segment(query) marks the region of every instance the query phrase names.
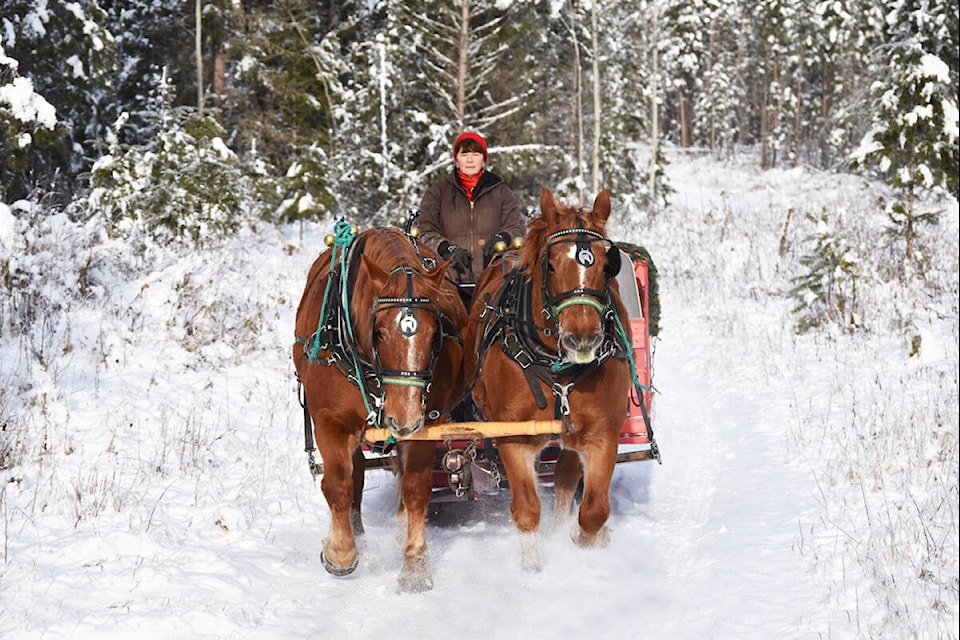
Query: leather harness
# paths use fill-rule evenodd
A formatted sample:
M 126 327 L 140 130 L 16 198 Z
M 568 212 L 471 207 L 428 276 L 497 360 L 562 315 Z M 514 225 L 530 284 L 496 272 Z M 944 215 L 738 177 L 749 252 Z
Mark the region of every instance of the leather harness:
M 585 364 L 562 364 L 558 352 L 542 342 L 541 335 L 552 336 L 557 333 L 556 328 L 542 327 L 535 323 L 533 304 L 533 283 L 529 277 L 515 268 L 509 270 L 505 259 L 503 265 L 505 279 L 495 295 L 486 294 L 481 317 L 484 321 L 482 331 L 478 332 L 478 362 L 475 380 L 479 375 L 479 369 L 486 353 L 493 343 L 498 341 L 502 352 L 521 367 L 539 409 L 547 408 L 547 399 L 539 382 L 549 385 L 554 393 L 554 418 L 568 423 L 570 410 L 568 396 L 571 388 L 594 372 L 610 358 L 627 358 L 625 338 L 618 329 L 615 320 L 616 310 L 608 289 L 604 292 L 603 339 L 597 359 Z M 547 317 L 556 320 L 553 314 L 544 309 L 536 311 Z

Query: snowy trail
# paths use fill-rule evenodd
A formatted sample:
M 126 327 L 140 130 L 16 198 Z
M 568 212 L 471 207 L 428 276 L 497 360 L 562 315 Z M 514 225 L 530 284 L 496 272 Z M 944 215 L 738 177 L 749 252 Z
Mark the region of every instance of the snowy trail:
M 770 396 L 788 391 L 769 383 L 762 369 L 774 363 L 760 361 L 739 338 L 719 337 L 712 331 L 717 323 L 688 314 L 669 333 L 684 338 L 673 343 L 666 339 L 657 353 L 657 385 L 667 393 L 657 399 L 657 433 L 665 458 L 663 467 L 654 469 L 649 516 L 656 521 L 651 544 L 661 570 L 650 577 L 662 582 L 662 594 L 686 593 L 692 596 L 685 601 L 672 601 L 674 607 L 653 612 L 654 619 L 662 616 L 655 638 L 766 638 L 795 633 L 819 599 L 809 571 L 794 548 L 800 519 L 812 506 L 808 474 L 790 463 L 786 434 L 788 416 L 777 414 L 783 402 Z M 703 357 L 703 353 L 727 355 L 722 363 Z
M 402 548 L 398 540 L 396 480 L 386 471 L 368 471 L 360 565 L 355 574 L 338 580 L 325 573 L 318 557 L 330 520 L 320 486 L 308 473 L 290 353 L 293 319 L 305 275 L 331 224 L 250 229 L 215 252 L 160 254 L 140 279 L 106 281 L 108 310 L 79 305 L 50 340 L 71 339 L 72 351 L 49 368 L 33 366 L 24 382 L 23 457 L 0 484 L 0 639 L 312 639 L 539 638 L 675 640 L 841 640 L 880 635 L 955 638 L 955 550 L 910 564 L 933 525 L 946 537 L 955 531 L 955 511 L 933 511 L 956 491 L 955 472 L 929 437 L 956 423 L 956 323 L 952 305 L 924 323 L 923 359 L 907 359 L 899 336 L 795 335 L 778 248 L 786 206 L 802 202 L 819 211 L 814 193 L 845 203 L 861 192 L 834 190 L 819 173 L 741 174 L 690 162 L 684 173 L 686 201 L 650 228 L 630 221 L 611 235 L 650 247 L 660 269 L 664 324 L 654 362 L 658 389 L 654 422 L 664 461 L 618 464 L 611 489 L 611 542 L 606 549 L 577 549 L 567 527 L 554 527 L 550 493 L 545 492 L 540 574 L 521 572 L 519 540 L 503 501 L 430 519 L 427 531 L 434 590 L 421 594 L 397 594 Z M 869 516 L 899 517 L 903 505 L 936 514 L 930 521 L 904 521 L 903 531 L 873 526 Z M 902 439 L 873 437 L 888 423 L 907 429 L 902 436 L 932 451 L 903 450 Z M 940 597 L 954 609 L 900 616 Z M 877 308 L 896 309 L 900 296 L 870 301 Z M 920 581 L 917 566 L 950 577 Z M 19 357 L 20 343 L 11 343 L 0 357 Z M 932 477 L 928 466 L 939 461 L 948 472 Z M 955 213 L 944 237 L 956 238 Z
M 663 340 L 657 353 L 657 385 L 668 392 L 657 399 L 657 433 L 665 463 L 638 462 L 618 465 L 612 489 L 612 542 L 605 550 L 578 550 L 569 539 L 567 529 L 554 530 L 549 494 L 544 496 L 545 509 L 540 542 L 545 565 L 541 574 L 524 574 L 519 567 L 519 543 L 504 502 L 489 503 L 430 524 L 428 533 L 435 588 L 428 594 L 397 595 L 395 581 L 401 558 L 394 513 L 396 497 L 392 479 L 384 472 L 370 472 L 364 510 L 367 529 L 358 574 L 339 581 L 324 575 L 316 557 L 319 539 L 300 536 L 296 554 L 311 567 L 312 596 L 304 594 L 302 606 L 315 613 L 315 621 L 289 637 L 326 637 L 345 633 L 406 638 L 435 637 L 456 628 L 470 637 L 522 634 L 532 637 L 614 638 L 624 637 L 700 640 L 704 638 L 763 639 L 795 633 L 820 600 L 810 572 L 794 548 L 799 533 L 798 520 L 811 500 L 804 471 L 789 465 L 786 417 L 772 412 L 767 395 L 784 391 L 761 383 L 765 374 L 750 349 L 735 348 L 739 338 L 723 337 L 731 349 L 718 349 L 707 325 L 691 315 L 670 332 L 677 338 Z M 319 490 L 313 495 L 321 537 L 328 526 Z M 729 352 L 731 362 L 712 362 L 700 353 Z
M 809 569 L 795 549 L 799 519 L 811 499 L 806 475 L 789 463 L 786 417 L 771 395 L 785 393 L 781 362 L 769 359 L 770 345 L 745 346 L 745 334 L 764 341 L 767 331 L 729 318 L 715 318 L 678 298 L 664 309 L 672 324 L 656 351 L 656 385 L 666 393 L 657 399 L 655 424 L 665 463 L 637 462 L 618 465 L 612 487 L 611 544 L 605 549 L 578 549 L 569 538 L 569 527 L 554 528 L 551 495 L 545 494 L 540 544 L 544 567 L 539 575 L 521 572 L 519 542 L 504 501 L 488 502 L 431 520 L 427 530 L 435 588 L 426 594 L 397 594 L 396 582 L 402 556 L 398 537 L 396 480 L 386 471 L 368 472 L 360 566 L 354 575 L 339 580 L 326 574 L 319 562 L 320 545 L 330 521 L 319 483 L 310 479 L 302 449 L 301 415 L 284 372 L 289 366 L 281 352 L 256 366 L 207 375 L 213 398 L 234 398 L 229 430 L 208 436 L 211 460 L 221 461 L 198 476 L 144 479 L 138 506 L 127 513 L 107 513 L 64 530 L 57 543 L 20 537 L 15 554 L 36 577 L 28 601 L 69 604 L 49 614 L 45 630 L 21 637 L 130 638 L 147 629 L 152 638 L 387 638 L 410 640 L 454 634 L 462 638 L 498 637 L 641 638 L 655 640 L 818 638 L 809 615 L 821 600 Z M 202 407 L 213 416 L 227 411 L 213 402 Z M 70 593 L 84 593 L 87 598 L 72 602 Z M 7 575 L 23 586 L 15 569 Z M 811 623 L 810 636 L 796 635 Z

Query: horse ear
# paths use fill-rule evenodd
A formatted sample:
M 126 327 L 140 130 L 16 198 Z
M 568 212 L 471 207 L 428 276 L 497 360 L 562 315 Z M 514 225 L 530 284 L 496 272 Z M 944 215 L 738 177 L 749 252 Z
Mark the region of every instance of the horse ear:
M 552 193 L 545 186 L 542 189 L 540 204 L 541 216 L 551 225 L 556 224 L 558 216 L 557 206 Z
M 429 279 L 438 287 L 442 286 L 448 268 L 451 264 L 452 260 L 450 258 L 439 263 L 432 269 L 423 275 Z
M 592 217 L 598 224 L 605 225 L 611 210 L 611 206 L 609 193 L 606 189 L 598 194 L 593 205 L 592 213 Z
M 361 256 L 361 261 L 362 269 L 367 271 L 367 276 L 374 285 L 374 290 L 381 290 L 385 285 L 389 277 L 389 273 L 385 271 L 364 253 Z

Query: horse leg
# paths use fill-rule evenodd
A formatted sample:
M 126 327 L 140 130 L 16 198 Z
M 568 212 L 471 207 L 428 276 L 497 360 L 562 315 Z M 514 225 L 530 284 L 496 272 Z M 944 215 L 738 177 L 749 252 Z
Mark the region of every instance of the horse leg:
M 406 514 L 407 533 L 404 548 L 404 559 L 399 578 L 399 587 L 401 592 L 412 593 L 427 591 L 433 588 L 432 576 L 429 570 L 425 531 L 426 512 L 432 495 L 432 470 L 435 454 L 436 444 L 432 441 L 413 441 L 405 444 L 401 451 L 402 461 L 401 490 L 401 512 Z
M 534 468 L 538 453 L 546 443 L 547 437 L 530 438 L 524 437 L 501 438 L 498 442 L 498 450 L 504 465 L 512 495 L 510 511 L 516 527 L 520 535 L 522 568 L 526 571 L 539 571 L 541 567 L 536 537 L 540 522 L 541 508 Z
M 354 451 L 352 459 L 353 498 L 351 508 L 351 523 L 354 535 L 359 536 L 363 535 L 365 531 L 362 523 L 361 506 L 365 481 L 366 461 L 365 457 L 361 448 L 357 447 Z
M 609 489 L 616 462 L 617 446 L 616 435 L 589 443 L 582 451 L 584 463 L 584 493 L 578 516 L 578 521 L 570 535 L 577 545 L 583 547 L 602 547 L 608 543 L 610 535 L 606 523 L 610 514 Z
M 321 487 L 331 513 L 331 522 L 329 535 L 323 542 L 321 561 L 325 569 L 333 575 L 342 576 L 352 573 L 358 565 L 358 556 L 351 521 L 354 497 L 354 484 L 352 474 L 352 449 L 357 445 L 354 437 L 338 439 L 339 447 L 318 437 L 317 441 L 324 464 L 324 471 Z
M 555 519 L 558 526 L 562 525 L 568 521 L 571 515 L 576 492 L 582 476 L 582 462 L 577 452 L 569 449 L 562 449 L 554 470 L 555 506 Z

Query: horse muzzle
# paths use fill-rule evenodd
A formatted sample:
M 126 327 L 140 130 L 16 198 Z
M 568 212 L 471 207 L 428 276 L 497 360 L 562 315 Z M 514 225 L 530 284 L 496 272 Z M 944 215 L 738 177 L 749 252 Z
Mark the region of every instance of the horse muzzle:
M 401 439 L 409 437 L 422 429 L 424 425 L 424 419 L 422 415 L 411 422 L 403 424 L 393 415 L 386 415 L 383 421 L 383 427 L 387 428 L 397 439 Z
M 594 361 L 597 357 L 598 351 L 603 341 L 603 332 L 597 332 L 586 335 L 581 335 L 570 333 L 562 333 L 559 340 L 559 345 L 560 353 L 565 361 L 572 364 L 586 364 Z

